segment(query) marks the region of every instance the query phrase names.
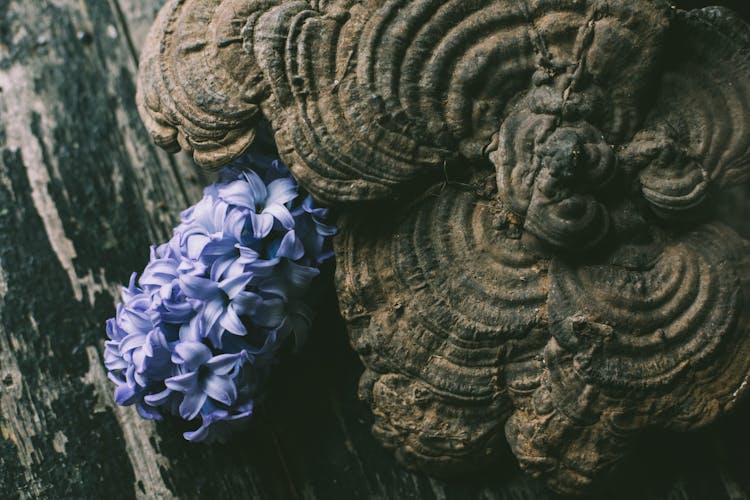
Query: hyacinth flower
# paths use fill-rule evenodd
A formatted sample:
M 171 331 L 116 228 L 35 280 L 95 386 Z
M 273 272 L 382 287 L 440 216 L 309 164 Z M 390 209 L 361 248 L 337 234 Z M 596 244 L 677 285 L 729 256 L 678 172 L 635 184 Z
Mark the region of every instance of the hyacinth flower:
M 160 419 L 169 414 L 191 421 L 200 420 L 198 429 L 183 434 L 189 441 L 223 440 L 232 429 L 249 421 L 281 348 L 291 342 L 299 345 L 307 335 L 313 315 L 306 298 L 323 262 L 332 257 L 331 238 L 337 229 L 331 224 L 327 208 L 317 207 L 310 196 L 301 189 L 279 159 L 256 145 L 248 154 L 223 170 L 220 181 L 204 189 L 204 198 L 181 214 L 181 222 L 168 242 L 151 249 L 150 259 L 139 279 L 134 273 L 124 292 L 115 317 L 108 321 L 105 363 L 115 387 L 115 401 L 122 405 L 134 405 L 143 418 Z

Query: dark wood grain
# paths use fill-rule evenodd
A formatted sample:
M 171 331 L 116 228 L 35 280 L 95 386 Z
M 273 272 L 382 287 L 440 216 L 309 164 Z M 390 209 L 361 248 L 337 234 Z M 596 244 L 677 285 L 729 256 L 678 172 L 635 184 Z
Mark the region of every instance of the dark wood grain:
M 160 0 L 0 0 L 0 498 L 302 498 L 553 499 L 540 483 L 519 473 L 511 458 L 473 476 L 441 480 L 405 471 L 370 437 L 368 409 L 355 398 L 361 366 L 348 344 L 330 286 L 310 344 L 297 356 L 280 366 L 270 394 L 252 427 L 225 445 L 210 447 L 185 443 L 180 433 L 190 427 L 172 420 L 158 424 L 141 420 L 131 408 L 116 408 L 101 360 L 105 319 L 113 314 L 119 285 L 146 263 L 149 243 L 165 240 L 181 209 L 196 201 L 207 179 L 183 157 L 170 158 L 151 145 L 134 109 L 136 56 Z M 693 499 L 747 499 L 750 495 L 750 404 L 717 425 L 696 434 L 646 438 L 621 478 L 614 478 L 602 498 Z

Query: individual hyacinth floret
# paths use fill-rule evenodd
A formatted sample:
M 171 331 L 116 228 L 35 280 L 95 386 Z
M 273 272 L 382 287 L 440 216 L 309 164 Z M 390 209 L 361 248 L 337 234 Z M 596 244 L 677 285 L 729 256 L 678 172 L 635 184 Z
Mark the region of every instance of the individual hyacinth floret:
M 248 420 L 280 348 L 290 341 L 300 345 L 310 326 L 312 313 L 305 300 L 322 263 L 333 255 L 330 241 L 336 229 L 328 223 L 328 209 L 318 207 L 296 183 L 280 160 L 256 149 L 223 170 L 221 180 L 205 189 L 203 199 L 181 214 L 181 221 L 169 242 L 152 248 L 150 261 L 139 278 L 133 273 L 114 317 L 108 321 L 105 364 L 116 387 L 115 400 L 122 405 L 134 405 L 143 418 L 160 419 L 166 414 L 175 414 L 186 420 L 202 419 L 199 429 L 183 434 L 188 441 L 220 441 L 232 427 Z

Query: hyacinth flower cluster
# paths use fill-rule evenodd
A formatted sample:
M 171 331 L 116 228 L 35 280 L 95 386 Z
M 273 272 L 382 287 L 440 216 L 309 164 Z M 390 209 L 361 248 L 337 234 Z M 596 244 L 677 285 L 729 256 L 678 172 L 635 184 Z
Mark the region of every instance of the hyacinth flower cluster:
M 152 248 L 149 262 L 139 278 L 133 274 L 115 314 L 107 323 L 105 362 L 111 380 L 116 384 L 115 401 L 122 405 L 135 405 L 142 417 L 157 420 L 170 413 L 190 421 L 200 419 L 199 429 L 183 434 L 188 441 L 222 441 L 233 428 L 248 421 L 281 348 L 288 344 L 301 345 L 311 325 L 312 312 L 307 303 L 313 281 L 319 274 L 321 264 L 332 256 L 331 239 L 336 230 L 328 221 L 328 209 L 318 207 L 296 183 L 285 166 L 274 156 L 254 150 L 222 171 L 220 181 L 206 188 L 202 200 L 181 214 L 181 221 L 169 242 Z

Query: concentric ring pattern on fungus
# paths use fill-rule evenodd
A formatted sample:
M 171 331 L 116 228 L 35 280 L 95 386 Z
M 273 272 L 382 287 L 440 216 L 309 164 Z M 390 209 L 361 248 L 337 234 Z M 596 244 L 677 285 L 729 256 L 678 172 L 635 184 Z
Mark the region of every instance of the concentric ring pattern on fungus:
M 319 201 L 339 209 L 343 228 L 336 243 L 338 297 L 353 345 L 366 365 L 359 391 L 374 411 L 374 435 L 406 465 L 442 475 L 491 464 L 506 441 L 523 468 L 560 492 L 579 494 L 589 491 L 619 463 L 643 429 L 691 430 L 709 424 L 734 407 L 745 392 L 750 374 L 750 275 L 748 243 L 718 220 L 734 197 L 725 191 L 750 181 L 750 26 L 725 8 L 682 11 L 660 0 L 170 0 L 157 18 L 142 53 L 137 101 L 143 120 L 156 143 L 170 150 L 186 149 L 202 167 L 219 167 L 241 154 L 253 140 L 259 120 L 270 123 L 280 155 L 298 180 Z

